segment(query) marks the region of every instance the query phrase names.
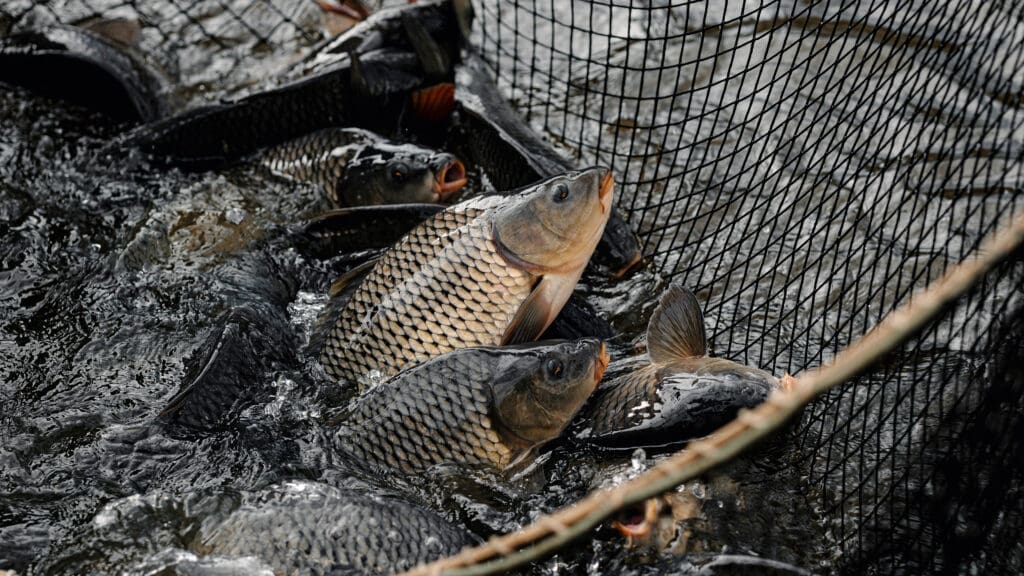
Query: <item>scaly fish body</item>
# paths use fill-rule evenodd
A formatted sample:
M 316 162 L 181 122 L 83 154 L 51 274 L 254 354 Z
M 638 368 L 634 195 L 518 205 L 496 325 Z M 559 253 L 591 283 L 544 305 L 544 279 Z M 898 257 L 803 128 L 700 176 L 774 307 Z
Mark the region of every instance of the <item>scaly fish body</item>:
M 648 329 L 648 356 L 627 360 L 611 368 L 615 373 L 599 391 L 586 413 L 590 439 L 601 444 L 619 447 L 656 446 L 673 444 L 708 434 L 733 418 L 741 408 L 751 408 L 764 401 L 772 390 L 780 386 L 779 380 L 767 372 L 727 360 L 706 356 L 706 339 L 699 305 L 692 293 L 678 286 L 672 286 L 664 295 L 650 322 Z
M 558 436 L 598 383 L 608 362 L 603 343 L 594 338 L 575 341 L 536 344 L 501 348 L 486 347 L 457 350 L 407 370 L 357 398 L 335 440 L 342 449 L 370 463 L 407 472 L 418 472 L 441 462 L 490 467 L 502 470 L 514 465 L 536 447 Z
M 611 178 L 605 169 L 593 169 L 554 178 L 509 197 L 485 196 L 450 207 L 415 228 L 376 262 L 343 306 L 326 339 L 320 360 L 328 373 L 336 379 L 368 387 L 408 366 L 459 348 L 527 342 L 536 339 L 551 322 L 567 300 L 601 233 L 611 202 Z M 564 195 L 566 200 L 551 201 L 552 195 Z
M 295 491 L 270 492 L 261 502 L 244 505 L 203 536 L 199 548 L 200 552 L 222 556 L 255 556 L 271 567 L 276 574 L 329 574 L 340 569 L 353 570 L 369 574 L 392 574 L 408 569 L 417 564 L 447 556 L 474 542 L 469 534 L 453 526 L 435 513 L 393 497 L 380 497 L 338 490 L 302 482 Z
M 453 155 L 413 145 L 389 141 L 369 131 L 349 128 L 329 128 L 311 133 L 271 148 L 260 154 L 259 161 L 274 174 L 290 179 L 319 185 L 337 206 L 352 206 L 401 203 L 435 203 L 444 201 L 466 183 L 464 167 Z

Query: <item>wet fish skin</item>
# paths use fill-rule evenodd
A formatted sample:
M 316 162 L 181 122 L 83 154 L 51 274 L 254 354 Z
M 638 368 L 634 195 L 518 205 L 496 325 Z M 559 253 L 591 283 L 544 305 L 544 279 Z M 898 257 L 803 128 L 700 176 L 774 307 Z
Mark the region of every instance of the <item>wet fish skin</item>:
M 497 91 L 485 64 L 477 54 L 469 52 L 456 70 L 456 114 L 445 147 L 470 164 L 484 168 L 497 190 L 512 190 L 574 168 L 573 164 L 555 151 L 530 128 Z M 617 277 L 624 276 L 642 264 L 641 243 L 617 209 L 613 209 L 601 240 L 594 254 L 594 261 Z
M 602 342 L 595 338 L 572 341 L 539 343 L 500 348 L 486 347 L 459 349 L 406 370 L 360 396 L 347 413 L 346 421 L 334 437 L 339 448 L 373 465 L 414 473 L 442 463 L 482 466 L 503 470 L 523 462 L 536 448 L 558 436 L 597 385 L 609 360 Z
M 418 64 L 413 53 L 389 49 L 383 49 L 360 57 L 361 77 L 366 83 L 365 90 L 356 90 L 352 78 L 352 61 L 347 61 L 322 74 L 229 102 L 192 109 L 133 131 L 119 145 L 139 148 L 161 162 L 189 169 L 207 169 L 240 160 L 260 149 L 284 142 L 325 127 L 353 125 L 381 132 L 389 132 L 405 106 L 409 92 L 418 87 L 422 80 L 417 71 Z
M 445 201 L 466 183 L 464 167 L 453 155 L 406 143 L 393 142 L 369 131 L 351 128 L 328 128 L 311 133 L 268 149 L 259 155 L 259 162 L 276 174 L 290 179 L 318 184 L 337 206 L 355 206 L 408 203 L 435 203 Z
M 324 488 L 319 491 L 306 489 L 314 494 L 295 494 L 244 505 L 203 536 L 197 548 L 201 553 L 225 556 L 256 556 L 271 567 L 276 574 L 395 574 L 416 565 L 453 554 L 475 541 L 468 533 L 454 526 L 435 513 L 395 497 L 377 496 Z
M 383 8 L 341 35 L 327 40 L 313 49 L 304 57 L 288 69 L 283 78 L 289 82 L 322 73 L 347 60 L 350 52 L 366 53 L 384 48 L 394 48 L 412 52 L 417 48 L 409 37 L 403 19 L 414 19 L 429 35 L 442 50 L 449 62 L 457 62 L 459 45 L 455 10 L 449 1 L 421 0 L 411 5 Z
M 602 231 L 612 199 L 610 174 L 604 168 L 593 168 L 556 177 L 506 197 L 494 196 L 480 197 L 450 207 L 418 226 L 387 251 L 360 281 L 333 324 L 321 354 L 321 362 L 331 377 L 365 388 L 370 374 L 388 378 L 408 366 L 459 348 L 526 342 L 538 338 L 568 299 Z M 565 192 L 566 201 L 555 199 Z
M 778 387 L 778 379 L 765 372 L 719 358 L 696 358 L 691 361 L 682 361 L 661 368 L 648 364 L 609 383 L 586 413 L 592 441 L 608 446 L 628 448 L 667 445 L 706 435 L 732 419 L 740 408 L 752 408 L 764 401 L 772 390 Z
M 773 390 L 780 387 L 779 380 L 767 372 L 724 359 L 707 357 L 706 338 L 699 303 L 690 291 L 672 284 L 663 296 L 648 325 L 648 352 L 647 356 L 621 361 L 610 369 L 615 373 L 598 392 L 583 416 L 587 427 L 585 435 L 589 441 L 614 448 L 654 447 L 675 444 L 710 433 L 733 418 L 740 409 L 754 407 L 764 401 Z
M 132 49 L 109 40 L 96 33 L 74 26 L 53 25 L 38 31 L 18 33 L 0 40 L 0 81 L 21 86 L 47 96 L 64 99 L 101 112 L 118 121 L 151 122 L 169 113 L 170 105 L 166 98 L 166 82 L 156 70 L 148 66 Z

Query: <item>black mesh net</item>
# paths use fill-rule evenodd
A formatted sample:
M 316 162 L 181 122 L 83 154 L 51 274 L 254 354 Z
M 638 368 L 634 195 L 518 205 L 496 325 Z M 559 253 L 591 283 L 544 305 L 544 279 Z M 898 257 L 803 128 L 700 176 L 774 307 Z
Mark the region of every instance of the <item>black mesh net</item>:
M 653 269 L 694 289 L 704 304 L 714 353 L 780 373 L 818 366 L 873 327 L 885 314 L 961 260 L 1021 208 L 1024 101 L 1024 13 L 1019 5 L 1001 2 L 811 1 L 478 0 L 473 39 L 501 88 L 536 130 L 581 162 L 611 165 L 620 184 L 619 206 L 641 239 Z M 1017 572 L 1024 570 L 1022 481 L 1024 267 L 1019 257 L 997 269 L 922 333 L 873 371 L 809 406 L 792 434 L 798 449 L 794 461 L 836 547 L 836 565 L 848 573 Z M 55 20 L 71 24 L 118 17 L 138 24 L 140 48 L 197 95 L 237 93 L 296 58 L 327 33 L 316 3 L 279 0 L 73 0 L 38 3 L 16 0 L 3 7 L 0 26 L 17 29 Z
M 539 129 L 583 162 L 612 164 L 624 191 L 620 204 L 660 272 L 695 288 L 705 299 L 715 353 L 775 370 L 797 371 L 820 364 L 870 329 L 887 313 L 962 259 L 1021 206 L 1021 62 L 1024 44 L 1019 7 L 968 3 L 844 2 L 538 2 L 477 3 L 477 41 L 504 91 Z M 872 372 L 808 407 L 793 436 L 800 448 L 795 464 L 802 472 L 836 551 L 836 565 L 848 573 L 1019 572 L 1024 552 L 1013 536 L 1020 532 L 1021 320 L 1022 267 L 1018 261 L 991 274 L 966 298 Z

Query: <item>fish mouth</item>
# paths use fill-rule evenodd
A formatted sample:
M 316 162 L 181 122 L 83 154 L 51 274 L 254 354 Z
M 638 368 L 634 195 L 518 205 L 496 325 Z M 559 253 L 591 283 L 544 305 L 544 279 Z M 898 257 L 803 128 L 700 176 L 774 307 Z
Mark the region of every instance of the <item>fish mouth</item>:
M 612 527 L 628 538 L 631 545 L 635 543 L 632 541 L 637 538 L 647 536 L 650 532 L 659 512 L 659 506 L 654 499 L 647 499 L 643 504 L 642 508 L 635 506 L 625 511 L 620 519 L 616 520 L 611 523 Z
M 366 19 L 370 14 L 369 9 L 359 0 L 315 0 L 316 4 L 325 12 L 340 14 L 355 20 L 360 21 Z
M 601 341 L 598 353 L 595 359 L 594 374 L 594 379 L 595 383 L 600 382 L 610 362 L 610 356 L 607 351 L 605 343 Z
M 631 260 L 627 264 L 620 268 L 611 272 L 611 276 L 616 279 L 622 279 L 634 271 L 640 268 L 643 261 L 643 257 L 641 253 L 637 252 Z
M 611 172 L 608 172 L 604 177 L 601 182 L 599 190 L 599 196 L 602 215 L 610 212 L 612 202 L 613 198 L 614 178 Z
M 459 159 L 453 159 L 448 162 L 436 173 L 434 185 L 434 191 L 440 201 L 444 200 L 467 184 L 466 170 L 464 165 Z

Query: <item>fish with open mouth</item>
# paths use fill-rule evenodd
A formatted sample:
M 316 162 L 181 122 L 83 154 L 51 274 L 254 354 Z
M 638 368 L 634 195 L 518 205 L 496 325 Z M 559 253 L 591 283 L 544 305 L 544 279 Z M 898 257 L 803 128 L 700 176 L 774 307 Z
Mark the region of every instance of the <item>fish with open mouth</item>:
M 269 149 L 259 155 L 258 161 L 273 173 L 289 179 L 313 183 L 322 187 L 332 202 L 339 206 L 355 206 L 406 203 L 439 203 L 447 201 L 468 182 L 463 164 L 453 155 L 406 143 L 393 142 L 366 130 L 347 128 L 329 128 L 314 132 Z
M 571 294 L 602 233 L 613 201 L 613 177 L 606 168 L 592 168 L 557 176 L 507 196 L 482 196 L 451 206 L 417 226 L 378 259 L 352 270 L 332 286 L 332 293 L 345 301 L 325 338 L 320 358 L 328 374 L 337 380 L 354 383 L 362 390 L 397 373 L 403 368 L 460 348 L 533 342 L 551 324 Z
M 606 446 L 620 448 L 652 447 L 675 444 L 707 434 L 734 418 L 741 408 L 752 408 L 764 401 L 773 390 L 790 386 L 793 381 L 788 375 L 780 379 L 764 371 L 724 359 L 707 356 L 706 335 L 700 305 L 693 293 L 678 285 L 671 285 L 663 294 L 649 322 L 647 333 L 647 355 L 618 362 L 611 368 L 613 374 L 596 394 L 594 401 L 583 414 L 587 428 L 582 433 L 589 441 Z
M 539 447 L 559 435 L 600 381 L 609 360 L 604 343 L 594 338 L 575 341 L 543 342 L 507 347 L 481 347 L 456 350 L 406 370 L 355 399 L 342 426 L 334 437 L 338 447 L 369 463 L 412 473 L 443 463 L 486 466 L 501 470 L 524 464 Z

